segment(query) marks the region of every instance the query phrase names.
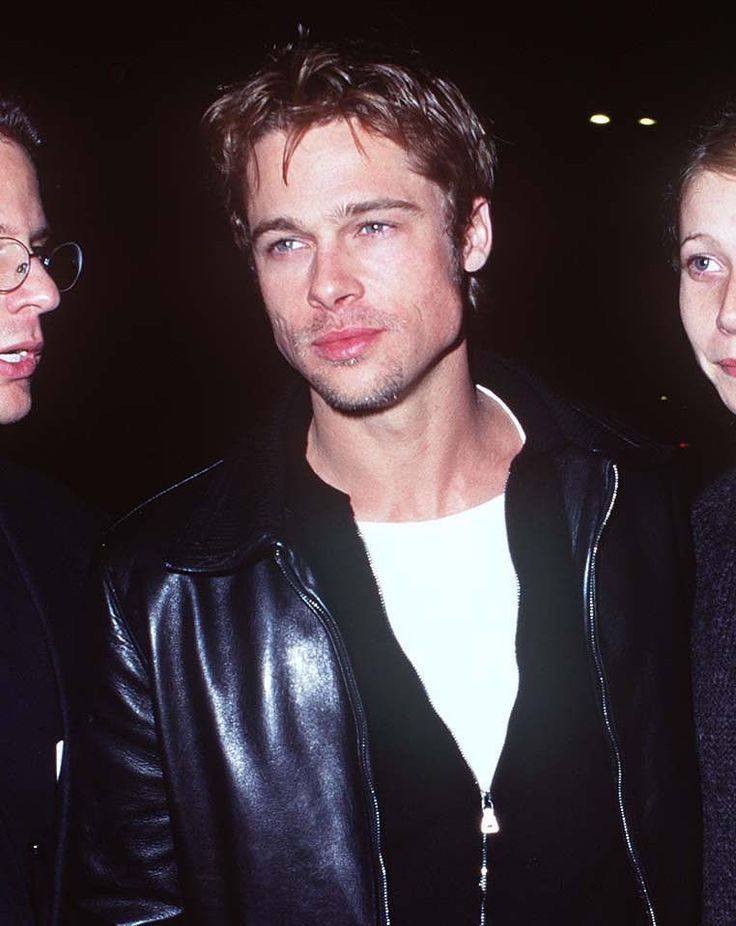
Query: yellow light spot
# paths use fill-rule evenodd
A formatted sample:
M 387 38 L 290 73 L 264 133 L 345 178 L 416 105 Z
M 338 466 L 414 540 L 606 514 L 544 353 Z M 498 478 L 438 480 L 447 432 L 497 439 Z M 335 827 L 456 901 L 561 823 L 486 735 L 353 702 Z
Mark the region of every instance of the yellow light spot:
M 589 117 L 589 122 L 595 125 L 604 125 L 608 124 L 612 121 L 609 116 L 603 113 L 595 113 Z
M 637 120 L 639 125 L 646 126 L 651 126 L 656 125 L 656 121 L 654 118 L 647 116 L 642 116 Z

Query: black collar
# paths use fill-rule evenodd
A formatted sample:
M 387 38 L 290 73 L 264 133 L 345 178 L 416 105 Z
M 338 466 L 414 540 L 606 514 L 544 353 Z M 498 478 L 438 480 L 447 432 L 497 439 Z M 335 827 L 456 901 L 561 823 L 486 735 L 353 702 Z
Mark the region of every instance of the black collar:
M 286 501 L 287 461 L 296 441 L 304 448 L 312 411 L 307 386 L 301 381 L 292 385 L 266 416 L 257 423 L 233 454 L 177 487 L 175 491 L 173 544 L 168 547 L 167 568 L 179 572 L 227 573 L 245 560 L 258 558 L 276 544 L 285 542 L 284 518 Z M 476 379 L 502 398 L 518 417 L 527 436 L 526 454 L 558 452 L 570 446 L 638 468 L 661 464 L 669 455 L 668 449 L 635 438 L 576 404 L 562 401 L 525 371 L 504 360 L 484 358 Z M 162 503 L 172 496 L 165 492 Z

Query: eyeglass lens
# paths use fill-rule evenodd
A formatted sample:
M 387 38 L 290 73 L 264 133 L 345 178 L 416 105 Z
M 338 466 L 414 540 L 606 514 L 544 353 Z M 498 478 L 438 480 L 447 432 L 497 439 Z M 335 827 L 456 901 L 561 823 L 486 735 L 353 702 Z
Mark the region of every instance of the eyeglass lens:
M 45 268 L 54 281 L 59 291 L 64 292 L 72 288 L 76 282 L 80 274 L 82 266 L 82 253 L 80 248 L 76 243 L 68 242 L 58 246 L 51 251 L 44 260 Z
M 27 250 L 18 242 L 9 238 L 0 238 L 0 291 L 10 291 L 22 283 L 28 272 L 28 266 L 29 256 Z
M 61 293 L 72 288 L 80 274 L 82 266 L 82 250 L 75 242 L 66 242 L 43 254 L 34 254 L 41 262 Z M 29 252 L 22 243 L 12 238 L 0 237 L 0 292 L 9 292 L 21 286 L 30 271 L 30 259 Z

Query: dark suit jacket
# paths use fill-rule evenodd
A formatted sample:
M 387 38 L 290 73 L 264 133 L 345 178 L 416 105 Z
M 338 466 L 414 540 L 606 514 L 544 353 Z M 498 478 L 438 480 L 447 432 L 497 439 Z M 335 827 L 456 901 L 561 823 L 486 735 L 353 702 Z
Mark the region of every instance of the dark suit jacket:
M 4 926 L 27 926 L 56 921 L 61 887 L 61 861 L 66 838 L 69 784 L 64 773 L 69 757 L 75 701 L 81 676 L 82 623 L 88 610 L 86 603 L 89 562 L 97 523 L 69 493 L 38 475 L 0 458 L 0 923 Z M 57 743 L 64 741 L 61 775 L 57 783 Z

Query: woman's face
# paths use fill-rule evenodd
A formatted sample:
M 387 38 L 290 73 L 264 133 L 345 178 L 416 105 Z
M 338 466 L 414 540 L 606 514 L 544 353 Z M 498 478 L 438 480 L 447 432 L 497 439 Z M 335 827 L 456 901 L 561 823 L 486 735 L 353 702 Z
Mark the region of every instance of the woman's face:
M 683 324 L 699 364 L 718 392 L 721 399 L 731 412 L 736 413 L 736 176 L 704 170 L 694 176 L 685 189 L 680 210 L 680 308 Z

